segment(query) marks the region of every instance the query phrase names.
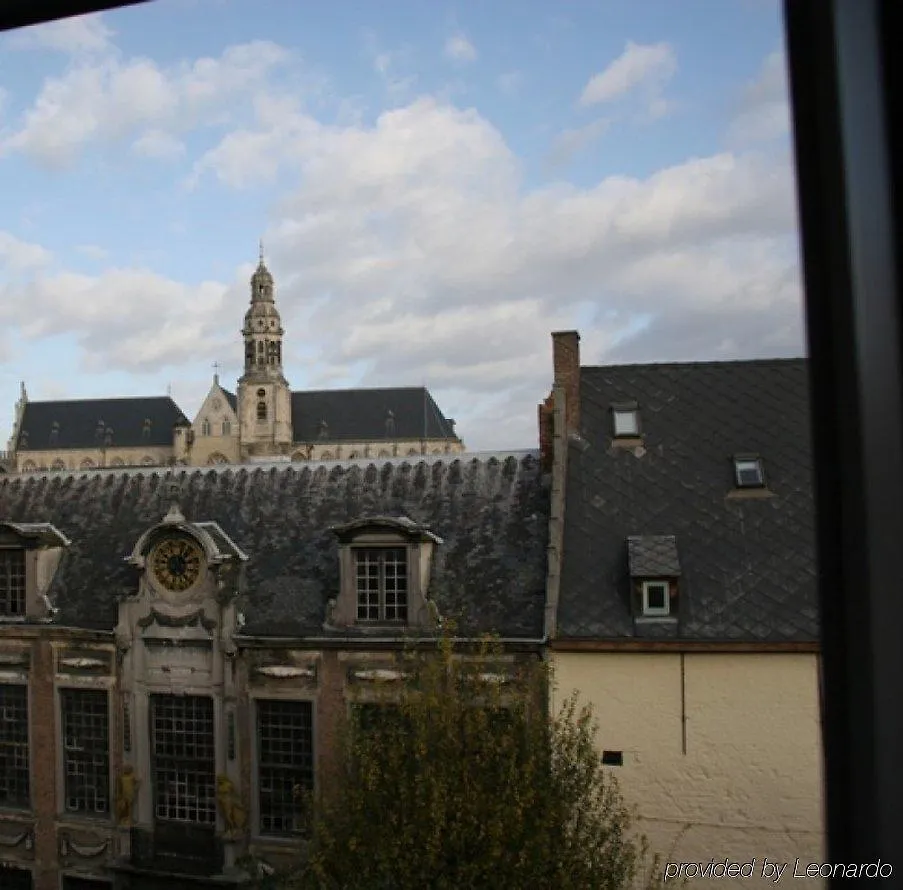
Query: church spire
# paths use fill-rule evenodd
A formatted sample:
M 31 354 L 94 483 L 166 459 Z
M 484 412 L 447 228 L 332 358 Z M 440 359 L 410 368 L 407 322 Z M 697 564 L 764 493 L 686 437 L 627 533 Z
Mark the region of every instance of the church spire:
M 245 346 L 245 376 L 282 378 L 282 342 L 283 332 L 280 316 L 275 304 L 274 289 L 274 280 L 264 260 L 263 241 L 259 241 L 259 263 L 250 280 L 250 306 L 246 313 L 242 332 Z

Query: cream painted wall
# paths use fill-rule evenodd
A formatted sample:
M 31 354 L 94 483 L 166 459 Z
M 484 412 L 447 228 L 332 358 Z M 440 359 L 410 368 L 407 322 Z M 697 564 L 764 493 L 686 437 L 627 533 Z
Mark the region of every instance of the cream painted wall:
M 803 871 L 809 862 L 823 862 L 823 801 L 817 658 L 814 654 L 754 653 L 733 654 L 611 653 L 553 653 L 557 705 L 575 689 L 583 702 L 591 702 L 599 725 L 597 740 L 599 750 L 623 751 L 623 766 L 612 768 L 628 801 L 637 807 L 641 829 L 649 839 L 651 850 L 670 862 L 755 861 L 754 878 L 693 878 L 688 887 L 763 886 L 776 882 L 762 877 L 763 860 L 788 865 L 780 882 L 802 887 L 823 886 L 822 880 L 804 878 L 798 886 L 792 876 L 797 858 Z M 682 710 L 686 715 L 686 754 L 683 747 Z M 684 705 L 682 709 L 681 658 L 684 662 Z

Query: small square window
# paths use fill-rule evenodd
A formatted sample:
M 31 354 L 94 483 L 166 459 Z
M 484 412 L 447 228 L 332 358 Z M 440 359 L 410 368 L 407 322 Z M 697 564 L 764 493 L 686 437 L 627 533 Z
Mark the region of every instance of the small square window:
M 665 581 L 648 581 L 643 583 L 643 596 L 642 606 L 644 616 L 668 616 L 670 611 L 669 583 Z
M 756 457 L 734 457 L 735 480 L 738 488 L 743 488 L 760 487 L 764 486 L 764 474 L 762 460 Z
M 639 420 L 637 408 L 617 407 L 612 409 L 613 433 L 615 437 L 635 437 L 639 435 Z

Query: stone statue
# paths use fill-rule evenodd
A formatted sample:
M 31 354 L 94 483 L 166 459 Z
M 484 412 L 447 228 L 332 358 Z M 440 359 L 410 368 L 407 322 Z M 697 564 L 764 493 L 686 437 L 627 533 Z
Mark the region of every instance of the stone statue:
M 116 800 L 116 816 L 118 824 L 126 825 L 131 823 L 134 804 L 140 784 L 140 779 L 135 775 L 133 765 L 124 765 L 117 781 Z
M 240 797 L 233 783 L 227 776 L 220 774 L 217 778 L 217 800 L 224 819 L 226 831 L 229 836 L 234 836 L 245 828 L 247 815 L 245 807 L 241 803 Z

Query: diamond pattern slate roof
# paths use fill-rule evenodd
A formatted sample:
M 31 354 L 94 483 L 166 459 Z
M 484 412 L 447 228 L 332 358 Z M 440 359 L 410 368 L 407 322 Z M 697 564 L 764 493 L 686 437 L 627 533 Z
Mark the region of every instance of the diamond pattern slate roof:
M 454 427 L 442 413 L 428 391 L 422 387 L 401 388 L 300 391 L 292 393 L 293 440 L 297 443 L 317 441 L 320 437 L 321 422 L 325 421 L 327 425 L 325 438 L 331 440 L 357 440 L 447 438 L 455 436 Z M 395 431 L 386 426 L 390 411 Z
M 680 564 L 675 536 L 630 536 L 627 541 L 629 572 L 633 578 L 672 578 L 680 575 Z
M 178 483 L 180 509 L 189 521 L 216 521 L 230 540 L 247 555 L 245 591 L 240 607 L 247 618 L 244 633 L 277 636 L 322 635 L 327 603 L 338 592 L 338 541 L 332 527 L 368 516 L 404 516 L 428 528 L 443 540 L 435 550 L 429 592 L 443 616 L 459 615 L 462 632 L 497 632 L 506 637 L 535 639 L 541 636 L 545 589 L 549 494 L 536 453 L 521 452 L 484 457 L 426 458 L 410 463 L 404 460 L 263 468 L 232 467 L 180 472 L 141 470 L 0 477 L 0 522 L 50 522 L 73 542 L 64 552 L 48 596 L 59 611 L 54 624 L 108 630 L 116 625 L 118 600 L 136 591 L 137 576 L 124 560 L 144 532 L 161 520 L 171 503 L 171 485 Z
M 641 635 L 715 641 L 815 641 L 818 629 L 807 363 L 803 359 L 581 368 L 581 440 L 569 444 L 563 560 L 557 631 L 560 638 L 614 640 Z M 681 594 L 677 623 L 646 624 L 634 621 L 629 604 L 630 569 L 625 538 L 674 535 L 679 549 Z M 612 445 L 610 405 L 634 400 L 638 402 L 644 439 L 641 449 Z M 769 492 L 738 496 L 734 490 L 732 455 L 753 452 L 762 456 Z
M 187 419 L 171 397 L 158 397 L 111 398 L 74 400 L 38 401 L 26 403 L 17 446 L 20 451 L 98 447 L 98 425 L 102 422 L 105 429 L 112 429 L 112 447 L 171 446 L 173 441 L 173 427 L 176 422 L 188 423 Z M 145 420 L 150 420 L 149 436 L 144 435 Z

